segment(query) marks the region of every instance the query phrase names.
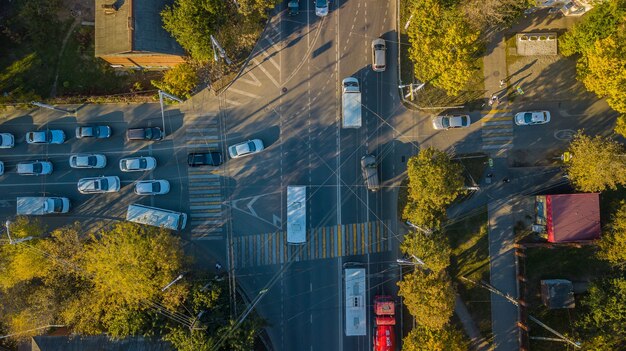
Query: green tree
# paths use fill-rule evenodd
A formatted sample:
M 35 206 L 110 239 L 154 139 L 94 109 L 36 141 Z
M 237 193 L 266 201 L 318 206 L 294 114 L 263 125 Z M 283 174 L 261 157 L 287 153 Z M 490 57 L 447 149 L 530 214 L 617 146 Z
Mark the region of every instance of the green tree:
M 472 30 L 467 23 L 463 14 L 456 7 L 446 8 L 441 0 L 415 0 L 410 3 L 410 13 L 419 15 L 413 17 L 407 31 L 410 44 L 409 54 L 414 66 L 414 73 L 417 79 L 429 83 L 446 91 L 448 95 L 456 96 L 464 89 L 470 79 L 473 70 L 477 69 L 474 56 L 479 48 L 478 44 L 479 32 Z
M 414 316 L 420 326 L 433 329 L 442 329 L 449 321 L 454 311 L 455 299 L 455 292 L 449 277 L 445 272 L 438 274 L 430 274 L 417 268 L 413 273 L 405 275 L 402 281 L 397 283 L 400 289 L 398 294 L 404 298 L 404 302 L 412 316 Z
M 464 337 L 463 333 L 453 327 L 453 326 L 449 325 L 441 329 L 432 329 L 422 326 L 418 326 L 412 330 L 403 340 L 402 351 L 464 351 L 468 350 L 468 344 Z
M 191 57 L 201 62 L 207 62 L 214 56 L 210 39 L 210 35 L 214 35 L 219 27 L 225 23 L 229 16 L 228 2 L 221 0 L 176 0 L 172 7 L 167 5 L 161 13 L 164 28 L 173 36 L 182 47 L 190 53 Z
M 597 40 L 591 48 L 587 50 L 584 58 L 578 63 L 578 72 L 586 88 L 600 97 L 606 97 L 608 105 L 619 113 L 626 113 L 626 92 L 624 88 L 626 85 L 626 35 L 620 36 L 610 36 L 606 38 Z
M 568 174 L 573 184 L 578 190 L 586 192 L 601 191 L 608 189 L 617 189 L 618 185 L 626 184 L 626 158 L 624 157 L 625 151 L 623 145 L 611 139 L 600 136 L 590 137 L 579 131 L 571 141 L 569 149 L 573 156 L 568 168 Z
M 194 89 L 198 86 L 199 81 L 198 72 L 198 68 L 193 63 L 182 63 L 165 72 L 162 79 L 158 81 L 152 80 L 151 84 L 157 88 L 178 97 L 187 99 L 191 97 Z
M 598 257 L 609 262 L 610 263 L 616 265 L 626 262 L 626 202 L 622 201 L 620 207 L 614 215 L 611 222 L 610 229 L 604 233 L 599 243 Z
M 592 283 L 587 296 L 582 299 L 581 304 L 586 311 L 577 323 L 582 329 L 584 334 L 593 337 L 591 344 L 602 345 L 602 347 L 592 348 L 596 350 L 616 350 L 626 348 L 626 331 L 623 326 L 626 324 L 626 278 L 613 278 L 597 282 Z M 613 348 L 603 348 L 607 346 L 617 346 Z
M 446 153 L 429 147 L 420 151 L 418 155 L 411 157 L 408 162 L 407 171 L 409 179 L 407 205 L 403 211 L 403 218 L 408 220 L 417 225 L 429 228 L 437 228 L 445 217 L 446 207 L 454 201 L 458 195 L 464 193 L 463 187 L 464 183 L 461 166 L 453 162 Z
M 404 253 L 409 256 L 413 255 L 423 261 L 428 269 L 434 274 L 438 274 L 449 266 L 451 250 L 446 236 L 439 233 L 436 233 L 428 235 L 422 232 L 411 232 L 404 236 L 404 240 L 401 244 L 401 248 Z
M 626 1 L 622 0 L 611 0 L 595 4 L 595 7 L 585 15 L 581 21 L 573 26 L 567 33 L 559 38 L 559 52 L 567 57 L 575 54 L 584 54 L 587 50 L 592 48 L 599 39 L 603 39 L 616 33 L 620 25 L 625 21 L 624 17 L 626 14 Z
M 267 11 L 268 11 L 275 7 L 278 2 L 277 0 L 238 0 L 238 10 L 243 16 L 248 18 L 251 20 L 255 20 L 257 21 L 267 17 Z

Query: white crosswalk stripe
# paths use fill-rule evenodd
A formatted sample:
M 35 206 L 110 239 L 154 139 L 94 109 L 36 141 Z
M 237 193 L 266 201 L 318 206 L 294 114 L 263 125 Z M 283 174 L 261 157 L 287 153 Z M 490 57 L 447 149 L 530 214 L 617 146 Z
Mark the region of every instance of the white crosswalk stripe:
M 513 117 L 510 110 L 491 110 L 489 111 L 483 111 L 482 125 L 481 132 L 483 144 L 482 147 L 485 150 L 508 150 L 513 148 Z
M 223 239 L 223 219 L 221 182 L 222 178 L 218 172 L 218 168 L 208 167 L 200 167 L 196 168 L 188 168 L 188 197 L 192 240 L 218 240 Z M 185 130 L 184 142 L 187 149 L 191 151 L 205 152 L 220 149 L 220 138 L 218 121 L 216 116 L 200 116 L 196 118 L 186 120 L 187 126 Z

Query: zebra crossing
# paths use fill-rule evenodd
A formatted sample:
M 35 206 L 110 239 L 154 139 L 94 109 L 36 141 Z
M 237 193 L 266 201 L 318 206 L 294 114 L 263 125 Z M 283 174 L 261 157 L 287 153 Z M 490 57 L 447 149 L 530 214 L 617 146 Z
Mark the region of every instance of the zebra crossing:
M 513 117 L 511 110 L 500 109 L 498 110 L 483 111 L 482 126 L 481 131 L 483 143 L 482 148 L 485 150 L 507 150 L 513 148 Z
M 217 168 L 207 167 L 199 167 L 195 168 L 188 168 L 188 191 L 189 211 L 192 239 L 223 239 L 222 227 L 223 223 L 222 214 L 222 191 L 221 182 L 222 178 Z M 221 150 L 220 141 L 219 125 L 217 116 L 203 116 L 186 120 L 188 126 L 185 131 L 185 146 L 188 152 L 194 151 L 201 152 L 213 150 Z
M 241 268 L 285 263 L 291 260 L 298 261 L 333 258 L 343 256 L 382 252 L 389 250 L 389 221 L 377 221 L 307 229 L 307 243 L 303 245 L 287 245 L 286 232 L 282 231 L 235 237 L 233 241 L 233 248 L 236 268 Z

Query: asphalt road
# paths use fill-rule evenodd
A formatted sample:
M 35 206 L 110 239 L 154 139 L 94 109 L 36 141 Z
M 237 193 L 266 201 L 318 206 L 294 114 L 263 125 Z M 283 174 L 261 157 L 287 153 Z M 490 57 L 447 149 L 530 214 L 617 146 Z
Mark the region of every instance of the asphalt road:
M 260 315 L 269 321 L 268 335 L 275 350 L 309 349 L 314 350 L 369 350 L 371 346 L 371 301 L 377 293 L 395 295 L 397 274 L 392 248 L 397 246 L 395 203 L 390 189 L 384 186 L 391 183 L 401 168 L 396 168 L 393 154 L 392 129 L 385 120 L 398 107 L 395 91 L 397 51 L 391 30 L 395 14 L 394 3 L 374 1 L 332 1 L 329 17 L 315 17 L 312 1 L 301 1 L 301 13 L 289 18 L 284 11 L 272 18 L 246 70 L 220 97 L 220 108 L 224 122 L 226 143 L 230 144 L 251 138 L 261 138 L 267 149 L 256 156 L 228 161 L 224 173 L 232 182 L 225 195 L 230 213 L 229 244 L 236 280 L 250 300 L 267 289 L 256 308 Z M 369 290 L 366 298 L 368 319 L 367 336 L 345 337 L 343 265 L 346 261 L 367 264 Z M 286 185 L 307 185 L 307 225 L 309 229 L 307 245 L 297 247 L 284 245 Z M 341 129 L 340 81 L 349 76 L 358 77 L 361 83 L 363 110 L 363 127 L 356 129 Z M 377 156 L 384 189 L 374 194 L 365 188 L 360 169 L 360 158 L 369 152 Z M 371 41 L 381 36 L 388 40 L 386 73 L 376 73 L 371 70 Z

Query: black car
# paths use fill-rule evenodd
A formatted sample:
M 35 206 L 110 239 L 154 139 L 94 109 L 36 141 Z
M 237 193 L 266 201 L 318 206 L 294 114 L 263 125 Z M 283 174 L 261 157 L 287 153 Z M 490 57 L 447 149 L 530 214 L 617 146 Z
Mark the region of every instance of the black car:
M 222 164 L 223 160 L 222 153 L 218 151 L 212 151 L 210 152 L 197 152 L 188 154 L 188 164 L 190 167 L 207 166 L 218 166 Z
M 131 140 L 161 140 L 163 136 L 162 130 L 158 127 L 145 127 L 143 128 L 132 128 L 127 130 L 126 135 L 126 139 L 130 141 Z

